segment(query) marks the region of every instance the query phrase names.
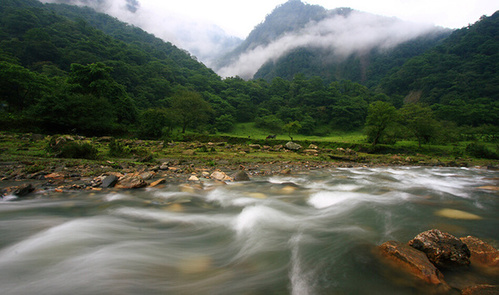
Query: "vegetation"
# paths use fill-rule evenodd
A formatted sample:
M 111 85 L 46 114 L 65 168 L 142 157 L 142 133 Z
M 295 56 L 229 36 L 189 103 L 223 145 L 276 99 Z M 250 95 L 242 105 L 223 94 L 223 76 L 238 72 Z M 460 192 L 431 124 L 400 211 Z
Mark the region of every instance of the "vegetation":
M 184 51 L 141 30 L 89 9 L 65 5 L 45 4 L 32 0 L 4 0 L 0 9 L 0 128 L 9 131 L 51 134 L 75 134 L 89 136 L 139 137 L 144 139 L 189 140 L 193 133 L 203 136 L 221 134 L 261 140 L 273 134 L 282 140 L 287 136 L 292 139 L 326 141 L 334 134 L 361 134 L 355 141 L 369 145 L 369 151 L 389 150 L 388 143 L 395 149 L 401 142 L 416 141 L 419 150 L 423 151 L 426 144 L 455 144 L 477 142 L 481 144 L 459 149 L 461 154 L 494 159 L 494 149 L 488 145 L 497 142 L 499 132 L 498 69 L 499 64 L 497 35 L 499 13 L 483 18 L 474 25 L 455 32 L 439 46 L 411 59 L 408 54 L 399 51 L 401 58 L 391 67 L 373 71 L 369 83 L 362 84 L 348 80 L 333 81 L 325 76 L 312 76 L 297 63 L 299 73 L 246 81 L 238 77 L 221 78 Z M 110 156 L 138 155 L 149 159 L 150 152 L 115 143 L 108 147 Z M 71 143 L 62 156 L 95 158 L 95 151 L 83 143 Z M 386 57 L 373 55 L 380 65 L 386 62 Z M 313 6 L 309 13 L 321 12 L 320 8 Z

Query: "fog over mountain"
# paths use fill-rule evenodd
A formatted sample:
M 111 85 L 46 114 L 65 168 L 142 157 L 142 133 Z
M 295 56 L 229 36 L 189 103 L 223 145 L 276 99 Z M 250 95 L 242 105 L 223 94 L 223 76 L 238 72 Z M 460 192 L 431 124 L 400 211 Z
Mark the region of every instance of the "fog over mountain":
M 383 50 L 391 49 L 402 43 L 440 29 L 432 25 L 409 22 L 394 18 L 389 18 L 347 9 L 330 10 L 322 20 L 311 20 L 301 28 L 285 32 L 281 34 L 271 41 L 265 40 L 257 40 L 250 44 L 243 44 L 247 48 L 234 54 L 229 55 L 226 60 L 221 62 L 219 67 L 214 69 L 221 75 L 225 77 L 237 75 L 245 79 L 251 79 L 261 66 L 270 61 L 275 61 L 295 49 L 303 47 L 324 49 L 330 52 L 329 58 L 336 61 L 343 60 L 353 54 L 361 54 L 375 48 Z M 298 1 L 292 0 L 282 6 L 294 4 L 298 10 L 305 9 L 309 6 Z M 282 7 L 278 7 L 272 14 L 268 16 L 266 22 L 271 20 L 274 14 L 278 14 Z M 264 22 L 261 26 L 265 26 Z
M 213 60 L 233 49 L 243 41 L 239 38 L 228 35 L 224 30 L 214 24 L 197 20 L 163 10 L 159 11 L 151 7 L 142 6 L 139 0 L 41 0 L 41 2 L 86 6 L 90 7 L 99 12 L 108 14 L 130 24 L 137 26 L 158 37 L 188 51 L 199 60 L 209 66 L 211 65 Z

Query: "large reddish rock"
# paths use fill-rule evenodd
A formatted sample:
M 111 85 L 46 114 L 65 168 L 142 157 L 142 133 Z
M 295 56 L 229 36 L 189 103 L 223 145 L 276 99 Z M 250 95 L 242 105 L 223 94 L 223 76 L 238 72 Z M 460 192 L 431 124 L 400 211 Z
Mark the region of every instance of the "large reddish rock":
M 472 264 L 482 264 L 480 265 L 499 267 L 499 251 L 495 248 L 489 244 L 475 237 L 470 236 L 460 238 L 461 241 L 466 244 L 469 249 L 471 253 L 470 260 Z
M 425 253 L 429 260 L 436 266 L 440 268 L 450 269 L 470 265 L 470 251 L 465 243 L 464 243 L 459 239 L 452 235 L 441 231 L 437 229 L 433 229 L 419 234 L 412 240 L 408 242 L 410 246 Z
M 487 285 L 483 284 L 485 285 L 479 285 L 468 287 L 462 290 L 462 295 L 495 295 L 499 294 L 499 287 L 495 285 Z
M 399 269 L 417 279 L 427 283 L 431 286 L 434 286 L 438 289 L 448 290 L 450 288 L 444 280 L 442 273 L 430 262 L 425 254 L 406 244 L 395 241 L 388 241 L 379 246 L 380 253 L 382 257 L 391 262 L 392 266 Z

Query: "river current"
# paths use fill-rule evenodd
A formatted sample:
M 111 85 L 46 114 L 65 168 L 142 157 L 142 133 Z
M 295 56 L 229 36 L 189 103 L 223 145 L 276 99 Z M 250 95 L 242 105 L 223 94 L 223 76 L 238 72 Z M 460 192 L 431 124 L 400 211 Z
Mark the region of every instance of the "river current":
M 5 295 L 32 294 L 347 294 L 421 294 L 417 288 L 392 280 L 373 253 L 373 248 L 391 239 L 406 242 L 422 231 L 437 228 L 459 237 L 473 234 L 497 247 L 499 239 L 499 211 L 498 192 L 486 188 L 497 185 L 499 172 L 485 169 L 392 167 L 388 168 L 358 168 L 323 170 L 282 176 L 253 177 L 252 181 L 221 185 L 204 178 L 201 184 L 167 184 L 162 187 L 141 190 L 61 193 L 51 192 L 20 199 L 8 197 L 0 201 L 0 293 Z

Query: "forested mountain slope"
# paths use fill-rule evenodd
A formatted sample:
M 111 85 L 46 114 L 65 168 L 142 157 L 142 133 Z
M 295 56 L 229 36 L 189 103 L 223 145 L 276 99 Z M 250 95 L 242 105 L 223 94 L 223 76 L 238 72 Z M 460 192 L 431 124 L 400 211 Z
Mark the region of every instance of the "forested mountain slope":
M 327 10 L 320 6 L 306 4 L 298 0 L 291 0 L 278 7 L 266 17 L 265 21 L 257 26 L 243 43 L 218 64 L 217 72 L 224 76 L 238 75 L 244 78 L 263 78 L 269 81 L 273 78 L 280 77 L 290 80 L 300 72 L 308 77 L 319 76 L 328 82 L 346 79 L 372 86 L 377 84 L 383 76 L 395 67 L 402 65 L 406 60 L 422 53 L 434 46 L 450 34 L 451 30 L 426 25 L 416 24 L 356 11 L 349 8 L 339 8 L 332 10 Z
M 417 101 L 432 105 L 440 118 L 456 122 L 462 125 L 499 124 L 499 11 L 488 17 L 483 17 L 474 24 L 456 31 L 439 46 L 411 59 L 393 74 L 389 75 L 382 81 L 380 88 L 390 95 L 400 95 L 406 98 L 406 102 Z

